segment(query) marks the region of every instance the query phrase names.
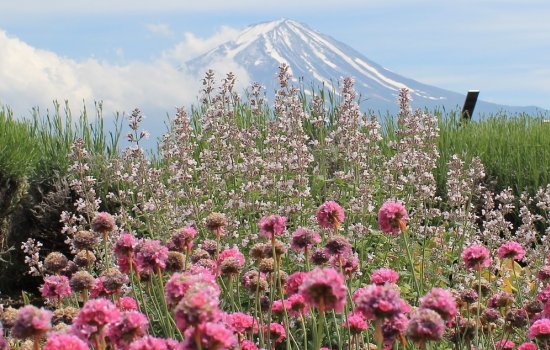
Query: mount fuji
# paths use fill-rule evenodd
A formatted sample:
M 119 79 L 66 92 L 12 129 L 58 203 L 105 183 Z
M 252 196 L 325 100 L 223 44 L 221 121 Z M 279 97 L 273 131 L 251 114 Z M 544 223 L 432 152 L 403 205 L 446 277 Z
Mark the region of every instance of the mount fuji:
M 383 113 L 387 111 L 394 114 L 397 109 L 396 101 L 399 90 L 405 86 L 409 89 L 413 101 L 412 106 L 416 108 L 429 108 L 444 107 L 447 111 L 461 108 L 466 95 L 424 84 L 395 73 L 370 60 L 349 46 L 315 30 L 305 24 L 289 19 L 281 19 L 250 26 L 243 30 L 234 40 L 226 42 L 211 50 L 186 62 L 183 67 L 191 72 L 200 73 L 204 72 L 216 62 L 231 59 L 245 69 L 252 82 L 258 82 L 265 86 L 269 99 L 277 87 L 276 75 L 279 65 L 284 62 L 290 65 L 294 78 L 301 78 L 308 94 L 307 86 L 321 87 L 330 87 L 337 84 L 342 77 L 354 77 L 355 87 L 362 100 L 361 108 Z M 542 110 L 536 107 L 519 107 L 494 104 L 480 100 L 475 107 L 474 118 L 483 113 L 494 113 L 500 111 L 511 113 L 521 112 L 534 113 Z

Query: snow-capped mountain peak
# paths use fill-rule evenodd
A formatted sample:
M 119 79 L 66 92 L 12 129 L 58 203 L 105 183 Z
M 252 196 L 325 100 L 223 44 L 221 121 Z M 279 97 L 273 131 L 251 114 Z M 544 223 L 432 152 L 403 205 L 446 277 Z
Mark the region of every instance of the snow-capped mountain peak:
M 463 105 L 464 95 L 424 84 L 397 74 L 379 65 L 345 44 L 317 31 L 302 23 L 289 19 L 283 18 L 273 21 L 260 23 L 246 28 L 235 38 L 186 63 L 186 67 L 191 71 L 200 72 L 207 71 L 216 61 L 232 60 L 244 68 L 253 82 L 260 82 L 268 88 L 268 96 L 276 87 L 275 76 L 281 63 L 288 63 L 294 77 L 303 79 L 306 86 L 336 85 L 340 77 L 354 77 L 356 90 L 365 99 L 367 108 L 383 111 L 395 111 L 396 106 L 395 102 L 400 88 L 408 88 L 411 94 L 414 107 L 427 107 L 444 106 L 451 109 Z M 503 107 L 479 101 L 477 110 L 493 111 Z

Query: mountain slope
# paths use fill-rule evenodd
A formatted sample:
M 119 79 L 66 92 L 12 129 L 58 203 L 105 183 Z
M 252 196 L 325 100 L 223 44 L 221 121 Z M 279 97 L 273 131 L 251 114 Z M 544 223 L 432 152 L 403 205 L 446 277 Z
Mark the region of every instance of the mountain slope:
M 186 63 L 187 69 L 196 72 L 205 71 L 214 62 L 226 59 L 232 59 L 245 68 L 252 80 L 265 84 L 269 93 L 276 88 L 275 74 L 280 63 L 285 62 L 289 64 L 295 78 L 303 78 L 306 86 L 335 85 L 341 77 L 350 76 L 355 78 L 356 89 L 365 101 L 362 106 L 369 109 L 394 112 L 397 108 L 395 101 L 400 88 L 407 87 L 410 91 L 414 107 L 430 107 L 443 106 L 447 109 L 454 109 L 463 105 L 465 95 L 421 83 L 389 71 L 348 46 L 301 23 L 287 19 L 280 19 L 275 21 L 262 23 L 247 27 L 235 40 L 227 42 L 208 52 Z M 478 100 L 475 114 L 503 110 L 514 112 L 534 112 L 536 107 L 515 107 L 498 105 Z

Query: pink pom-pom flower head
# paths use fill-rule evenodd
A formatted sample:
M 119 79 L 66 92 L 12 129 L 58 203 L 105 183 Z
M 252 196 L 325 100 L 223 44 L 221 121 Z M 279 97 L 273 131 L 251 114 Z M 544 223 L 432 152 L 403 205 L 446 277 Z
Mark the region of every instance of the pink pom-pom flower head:
M 321 228 L 338 230 L 338 229 L 345 218 L 344 210 L 339 204 L 334 201 L 325 201 L 319 208 L 316 214 L 318 224 Z
M 312 306 L 317 307 L 321 312 L 335 310 L 337 313 L 342 311 L 346 301 L 346 295 L 347 289 L 345 285 L 343 276 L 334 269 L 332 268 L 327 268 L 323 269 L 317 268 L 305 275 L 304 281 L 300 287 L 300 293 L 304 298 L 305 302 Z
M 525 251 L 523 247 L 518 243 L 513 241 L 509 241 L 500 246 L 497 251 L 498 256 L 500 259 L 504 259 L 508 258 L 517 261 L 521 261 L 525 255 Z
M 385 202 L 380 209 L 378 213 L 378 222 L 380 230 L 384 233 L 393 235 L 397 235 L 401 231 L 405 231 L 407 226 L 406 225 L 408 217 L 406 209 L 402 203 L 398 201 L 394 201 L 390 200 Z
M 467 269 L 479 270 L 484 267 L 488 267 L 491 263 L 490 253 L 488 249 L 481 245 L 474 245 L 465 249 L 462 254 L 462 258 L 464 262 Z
M 377 285 L 383 285 L 387 283 L 390 284 L 394 284 L 398 281 L 399 277 L 398 273 L 392 269 L 386 268 L 379 268 L 381 269 L 374 270 L 372 273 L 370 278 L 371 282 Z
M 261 218 L 258 225 L 260 230 L 260 234 L 265 237 L 273 240 L 276 235 L 281 235 L 285 232 L 287 219 L 288 218 L 277 215 L 268 215 L 270 216 L 265 216 Z

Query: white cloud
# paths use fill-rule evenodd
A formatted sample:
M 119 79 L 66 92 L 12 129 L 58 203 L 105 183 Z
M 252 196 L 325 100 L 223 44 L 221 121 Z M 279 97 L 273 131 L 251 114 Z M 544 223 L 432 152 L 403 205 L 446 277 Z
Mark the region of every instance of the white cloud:
M 162 118 L 166 112 L 172 113 L 175 107 L 194 103 L 199 92 L 201 77 L 177 68 L 170 60 L 163 57 L 151 62 L 134 61 L 123 65 L 116 65 L 100 61 L 94 58 L 79 61 L 57 55 L 49 51 L 37 49 L 18 39 L 7 35 L 4 31 L 0 30 L 0 46 L 2 50 L 0 57 L 0 103 L 10 106 L 18 116 L 27 116 L 32 107 L 38 106 L 42 109 L 50 107 L 52 100 L 64 101 L 69 100 L 76 110 L 80 109 L 83 100 L 89 103 L 102 100 L 106 113 L 117 111 L 129 111 L 136 107 L 145 110 L 155 111 Z M 219 68 L 220 73 L 235 72 L 240 82 L 239 89 L 243 88 L 248 82 L 246 71 L 233 62 L 219 62 L 214 68 Z M 189 43 L 189 47 L 204 47 L 196 37 Z M 205 38 L 205 42 L 216 42 Z
M 168 24 L 164 23 L 158 23 L 154 24 L 146 24 L 146 29 L 155 34 L 158 34 L 163 36 L 170 37 L 174 35 Z
M 209 37 L 203 38 L 198 37 L 190 32 L 184 33 L 184 40 L 173 47 L 163 52 L 162 57 L 169 60 L 173 60 L 180 63 L 197 56 L 198 55 L 206 52 L 225 42 L 235 39 L 241 30 L 227 26 L 222 26 L 216 33 Z

